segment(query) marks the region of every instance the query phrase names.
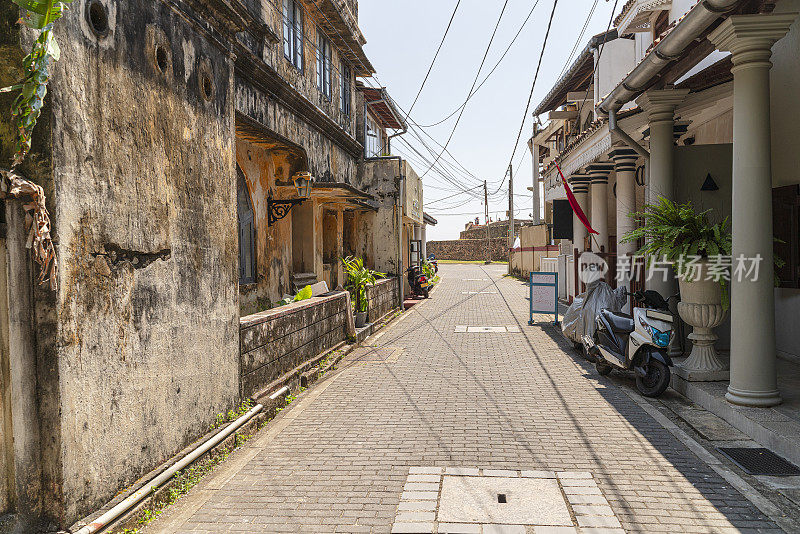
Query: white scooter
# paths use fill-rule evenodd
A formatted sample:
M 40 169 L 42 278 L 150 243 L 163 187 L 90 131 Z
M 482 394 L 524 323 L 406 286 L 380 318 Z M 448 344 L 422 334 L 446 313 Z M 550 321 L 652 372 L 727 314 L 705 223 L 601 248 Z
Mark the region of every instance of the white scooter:
M 673 326 L 675 319 L 669 311 L 669 305 L 658 292 L 649 290 L 628 295 L 643 303 L 644 307 L 634 307 L 632 316 L 602 308 L 596 318 L 596 328 L 594 336 L 584 335 L 582 339 L 589 355 L 595 358 L 597 371 L 602 375 L 607 375 L 614 368 L 635 371 L 637 389 L 646 397 L 656 397 L 662 394 L 670 384 L 670 368 L 673 364 L 667 353 L 667 348 L 675 330 Z

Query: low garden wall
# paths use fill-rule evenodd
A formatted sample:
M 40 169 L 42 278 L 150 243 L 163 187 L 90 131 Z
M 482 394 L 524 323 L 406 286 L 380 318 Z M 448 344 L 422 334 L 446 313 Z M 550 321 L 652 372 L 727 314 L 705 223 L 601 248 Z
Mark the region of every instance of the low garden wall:
M 347 333 L 346 327 L 349 313 L 346 292 L 336 292 L 290 304 L 240 318 L 240 383 L 242 398 L 247 398 L 258 392 L 270 383 L 314 356 L 346 339 Z
M 486 239 L 460 239 L 458 240 L 434 241 L 428 241 L 426 245 L 426 250 L 428 254 L 434 254 L 436 259 L 449 260 L 459 260 L 472 261 L 485 260 L 487 255 L 487 243 Z M 508 261 L 508 237 L 490 239 L 491 261 Z
M 368 305 L 368 321 L 373 322 L 381 318 L 393 309 L 398 307 L 399 295 L 399 288 L 396 276 L 379 280 L 373 285 L 367 286 L 366 290 Z

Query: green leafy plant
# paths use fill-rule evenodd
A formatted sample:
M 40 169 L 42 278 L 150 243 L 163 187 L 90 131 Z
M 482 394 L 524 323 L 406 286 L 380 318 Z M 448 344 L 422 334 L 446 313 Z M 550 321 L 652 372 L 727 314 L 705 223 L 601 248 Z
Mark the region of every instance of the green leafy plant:
M 708 215 L 712 210 L 697 212 L 691 202 L 680 204 L 660 196 L 656 204 L 646 204 L 642 212 L 636 212 L 628 215 L 636 220 L 639 226 L 623 236 L 622 243 L 644 239 L 644 244 L 636 254 L 646 257 L 649 262 L 665 259 L 675 264 L 678 276 L 684 276 L 692 266 L 687 260 L 693 257 L 699 257 L 702 261 L 714 256 L 731 256 L 732 240 L 727 218 L 717 223 L 710 222 Z M 730 299 L 724 270 L 717 270 L 711 275 L 722 287 L 722 305 L 726 310 L 729 306 Z
M 356 312 L 363 312 L 367 311 L 366 285 L 375 283 L 376 279 L 384 278 L 386 274 L 375 271 L 366 267 L 361 257 L 348 256 L 341 259 L 345 272 L 348 278 L 346 287 L 353 298 Z
M 625 234 L 622 243 L 644 239 L 644 244 L 637 253 L 652 260 L 664 258 L 678 265 L 678 276 L 683 275 L 684 262 L 679 261 L 681 257 L 698 256 L 702 258 L 719 255 L 730 256 L 732 242 L 727 218 L 720 222 L 713 224 L 709 221 L 708 215 L 712 210 L 696 212 L 691 202 L 679 204 L 659 196 L 657 204 L 647 204 L 642 212 L 637 212 L 629 215 L 639 223 L 639 227 Z
M 51 61 L 58 61 L 61 52 L 52 32 L 53 22 L 61 17 L 69 0 L 64 1 L 48 0 L 40 2 L 35 0 L 11 0 L 22 8 L 23 12 L 20 22 L 35 30 L 41 30 L 31 51 L 23 60 L 24 77 L 17 84 L 0 89 L 0 92 L 19 92 L 12 104 L 12 119 L 17 129 L 17 136 L 15 144 L 16 151 L 13 160 L 12 167 L 21 163 L 30 149 L 33 130 L 40 115 L 47 91 L 47 84 L 50 78 Z
M 426 277 L 428 281 L 431 285 L 434 285 L 440 281 L 440 277 L 436 273 L 432 263 L 426 259 L 423 259 L 421 263 L 423 273 Z
M 312 297 L 313 293 L 311 286 L 307 285 L 300 290 L 294 297 L 293 301 L 296 302 L 307 299 Z

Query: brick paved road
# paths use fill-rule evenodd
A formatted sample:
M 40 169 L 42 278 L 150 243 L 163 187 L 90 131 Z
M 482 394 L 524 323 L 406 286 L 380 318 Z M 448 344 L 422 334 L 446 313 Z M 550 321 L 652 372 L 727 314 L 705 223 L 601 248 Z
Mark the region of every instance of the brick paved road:
M 568 345 L 549 327 L 528 327 L 526 289 L 520 282 L 502 276 L 504 266 L 442 265 L 443 281 L 430 300 L 413 308 L 376 340 L 376 345 L 404 348 L 395 362 L 366 362 L 342 365 L 341 370 L 305 393 L 298 402 L 149 528 L 146 532 L 390 532 L 410 466 L 426 466 L 578 471 L 591 472 L 626 531 L 661 532 L 736 532 L 744 530 L 772 531 L 776 526 L 612 383 L 578 360 Z M 520 326 L 521 333 L 454 333 L 455 326 Z

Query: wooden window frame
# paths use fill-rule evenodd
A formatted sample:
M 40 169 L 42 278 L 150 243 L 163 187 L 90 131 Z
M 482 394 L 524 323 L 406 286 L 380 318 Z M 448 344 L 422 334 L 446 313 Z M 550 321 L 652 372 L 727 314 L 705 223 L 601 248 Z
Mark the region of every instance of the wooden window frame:
M 321 29 L 317 27 L 317 48 L 316 52 L 317 60 L 317 66 L 316 70 L 317 78 L 317 87 L 321 94 L 329 101 L 332 99 L 332 46 L 330 41 Z
M 254 208 L 249 190 L 247 186 L 246 177 L 241 169 L 237 164 L 237 223 L 239 247 L 238 252 L 239 281 L 240 285 L 252 284 L 256 283 L 257 279 L 256 244 L 256 225 Z M 249 211 L 244 220 L 242 219 L 240 207 L 242 205 L 242 201 L 246 202 Z M 250 256 L 249 265 L 247 265 L 243 251 L 246 245 L 250 250 Z M 247 275 L 248 266 L 251 274 Z M 243 194 L 244 198 L 239 197 Z
M 341 71 L 340 74 L 341 78 L 340 83 L 340 110 L 345 117 L 350 118 L 352 111 L 352 72 L 350 66 L 344 61 L 340 61 L 340 67 Z
M 297 0 L 284 0 L 283 5 L 283 47 L 284 57 L 296 68 L 302 72 L 304 67 L 303 54 L 304 49 L 303 44 L 304 35 L 303 31 L 304 17 L 304 13 L 302 8 Z

